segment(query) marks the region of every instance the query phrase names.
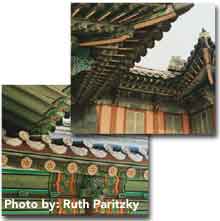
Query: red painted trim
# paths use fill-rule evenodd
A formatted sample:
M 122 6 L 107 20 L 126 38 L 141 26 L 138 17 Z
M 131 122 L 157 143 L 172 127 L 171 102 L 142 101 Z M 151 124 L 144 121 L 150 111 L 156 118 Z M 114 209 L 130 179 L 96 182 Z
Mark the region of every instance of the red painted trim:
M 102 109 L 102 105 L 101 104 L 96 106 L 99 111 L 97 111 L 97 126 L 96 124 L 97 129 L 97 133 L 101 133 L 101 123 Z
M 147 114 L 145 110 L 144 112 L 144 132 L 146 135 L 147 131 Z
M 183 113 L 182 116 L 182 130 L 183 134 L 190 134 L 191 132 L 189 119 L 189 115 L 187 113 Z
M 124 121 L 123 132 L 126 133 L 126 127 L 127 113 L 127 108 L 125 106 L 124 111 Z

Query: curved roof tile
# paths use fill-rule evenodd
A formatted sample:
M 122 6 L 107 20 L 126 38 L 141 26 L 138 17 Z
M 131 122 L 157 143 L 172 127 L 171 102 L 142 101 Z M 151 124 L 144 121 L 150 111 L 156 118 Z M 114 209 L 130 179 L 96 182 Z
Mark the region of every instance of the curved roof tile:
M 52 138 L 48 135 L 38 136 L 29 135 L 28 132 L 20 131 L 19 133 L 19 137 L 14 138 L 9 136 L 8 138 L 6 134 L 3 135 L 3 143 L 16 149 L 23 145 L 27 147 L 32 151 L 41 152 L 47 150 L 54 154 L 64 155 L 63 156 L 67 155 L 71 152 L 74 156 L 86 157 L 92 154 L 96 158 L 106 159 L 110 156 L 117 160 L 122 161 L 127 158 L 135 162 L 141 162 L 148 159 L 148 143 L 146 139 L 146 143 L 142 142 L 142 144 L 129 144 L 128 142 L 122 143 L 123 138 L 115 138 L 115 141 L 108 141 L 107 142 L 108 138 L 103 136 L 101 140 L 95 137 L 91 139 L 83 137 L 81 138 L 72 137 L 68 136 L 60 138 Z M 118 144 L 116 144 L 118 139 Z

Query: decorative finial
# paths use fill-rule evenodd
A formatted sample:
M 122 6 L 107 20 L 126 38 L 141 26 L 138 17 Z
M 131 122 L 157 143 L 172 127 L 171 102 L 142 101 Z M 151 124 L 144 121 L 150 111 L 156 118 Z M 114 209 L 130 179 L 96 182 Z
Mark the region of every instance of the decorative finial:
M 203 38 L 202 37 L 206 38 L 210 38 L 210 36 L 208 32 L 203 28 L 202 29 L 202 30 L 200 34 L 199 33 L 199 38 Z

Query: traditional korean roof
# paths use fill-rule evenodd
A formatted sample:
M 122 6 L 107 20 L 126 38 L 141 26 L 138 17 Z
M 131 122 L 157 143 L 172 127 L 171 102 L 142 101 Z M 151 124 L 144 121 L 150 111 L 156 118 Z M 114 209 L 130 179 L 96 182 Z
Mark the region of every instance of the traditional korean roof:
M 172 83 L 177 77 L 182 75 L 182 72 L 177 71 L 161 70 L 147 68 L 139 67 L 135 66 L 135 67 L 131 69 L 128 73 L 124 73 L 121 77 L 120 82 L 118 88 L 119 92 L 117 93 L 122 94 L 130 93 L 129 94 L 130 96 L 132 92 L 133 93 L 146 94 L 164 96 L 176 98 L 176 94 L 177 92 L 176 88 L 174 88 Z
M 129 139 L 118 137 L 110 138 L 101 136 L 85 137 L 80 137 L 72 136 L 71 132 L 67 133 L 64 137 L 62 134 L 56 134 L 56 133 L 51 136 L 45 135 L 31 135 L 24 131 L 20 131 L 18 137 L 8 137 L 4 130 L 3 139 L 3 151 L 9 151 L 12 155 L 14 152 L 19 153 L 24 153 L 28 155 L 48 156 L 57 158 L 74 159 L 80 159 L 89 160 L 117 162 L 126 163 L 137 163 L 144 166 L 148 160 L 148 141 L 147 137 L 137 138 L 133 139 L 129 138 Z M 136 142 L 135 140 L 140 140 Z
M 112 3 L 108 4 L 104 3 L 72 3 L 71 8 L 71 21 L 72 33 L 75 37 L 73 40 L 78 37 L 79 42 L 78 42 L 80 46 L 93 46 L 110 44 L 124 41 L 124 40 L 132 38 L 136 30 L 143 29 L 170 19 L 174 20 L 179 16 L 189 10 L 192 6 L 192 4 L 184 4 L 178 3 L 174 4 L 166 3 L 144 3 L 146 4 L 138 3 Z
M 90 49 L 94 61 L 91 68 L 87 73 L 82 80 L 80 88 L 75 93 L 75 98 L 74 102 L 80 105 L 88 103 L 97 99 L 108 88 L 115 84 L 123 73 L 127 72 L 134 66 L 135 62 L 139 62 L 142 56 L 146 56 L 148 48 L 153 48 L 155 43 L 163 38 L 163 33 L 168 31 L 171 27 L 171 23 L 175 21 L 178 17 L 188 11 L 194 5 L 190 4 L 184 4 L 178 3 L 174 4 L 164 3 L 148 3 L 144 4 L 128 3 L 94 4 L 84 3 L 72 3 L 72 25 L 71 29 L 72 35 L 72 57 L 77 53 L 76 47 L 86 47 Z M 73 77 L 73 81 L 79 77 Z
M 204 89 L 208 88 L 212 91 L 214 90 L 215 74 L 215 45 L 207 32 L 203 29 L 199 36 L 198 42 L 195 44 L 194 48 L 191 52 L 190 55 L 180 68 L 176 69 L 174 67 L 167 70 L 158 70 L 136 66 L 128 71 L 120 74 L 120 78 L 112 87 L 116 91 L 115 96 L 137 96 L 137 94 L 145 99 L 145 95 L 160 96 L 174 100 L 174 101 L 183 102 L 187 101 L 189 98 L 192 99 L 192 95 L 198 98 L 204 95 Z M 78 74 L 73 82 L 73 90 L 77 90 L 77 84 L 79 88 L 81 80 L 87 76 L 85 75 L 91 76 L 91 74 L 84 72 Z M 206 98 L 209 96 L 205 94 Z
M 181 98 L 187 95 L 193 91 L 197 86 L 202 84 L 205 82 L 209 83 L 212 86 L 214 86 L 215 79 L 215 75 L 216 55 L 215 44 L 212 40 L 208 32 L 206 32 L 204 28 L 202 31 L 199 36 L 198 42 L 194 45 L 194 49 L 191 52 L 181 71 L 182 71 L 182 77 L 179 76 L 177 79 L 178 84 L 177 87 L 181 94 Z
M 147 77 L 152 78 L 164 80 L 171 79 L 176 77 L 182 74 L 178 71 L 161 70 L 147 68 L 136 66 L 134 68 L 130 69 L 129 73 L 139 76 Z
M 7 129 L 8 133 L 15 134 L 20 130 L 26 130 L 36 134 L 40 133 L 45 134 L 49 132 L 54 130 L 56 126 L 56 122 L 60 120 L 65 114 L 69 112 L 70 108 L 70 89 L 68 86 L 32 85 L 4 85 L 2 91 L 3 97 L 3 101 L 2 105 L 3 109 L 3 127 Z

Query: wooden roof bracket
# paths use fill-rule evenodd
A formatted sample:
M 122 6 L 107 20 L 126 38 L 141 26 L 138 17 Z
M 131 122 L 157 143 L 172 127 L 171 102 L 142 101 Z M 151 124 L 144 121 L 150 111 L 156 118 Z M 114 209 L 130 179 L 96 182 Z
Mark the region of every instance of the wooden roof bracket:
M 200 74 L 192 81 L 190 85 L 186 88 L 185 89 L 182 94 L 181 97 L 182 98 L 186 96 L 191 93 L 194 89 L 198 87 L 198 85 L 202 83 L 202 81 L 203 83 L 206 77 L 206 71 L 205 66 L 200 72 Z
M 173 11 L 159 17 L 151 19 L 151 20 L 146 21 L 139 23 L 135 25 L 134 24 L 134 29 L 136 30 L 141 29 L 157 24 L 170 19 L 177 17 L 177 15 L 175 11 L 173 9 Z
M 153 18 L 149 20 L 136 24 L 133 26 L 134 30 L 143 29 L 143 28 L 151 26 L 162 22 L 173 18 L 177 17 L 177 15 L 175 11 L 172 6 L 172 8 L 169 8 L 169 12 L 164 15 L 163 15 L 159 17 Z M 85 42 L 83 42 L 79 44 L 80 46 L 85 47 L 94 46 L 111 44 L 116 43 L 122 42 L 131 38 L 131 36 L 127 34 L 119 37 L 104 40 L 100 40 Z
M 122 36 L 110 39 L 102 40 L 93 41 L 80 43 L 79 45 L 83 47 L 96 46 L 101 45 L 112 44 L 122 42 L 130 38 L 130 37 L 127 33 L 126 35 L 122 35 Z

